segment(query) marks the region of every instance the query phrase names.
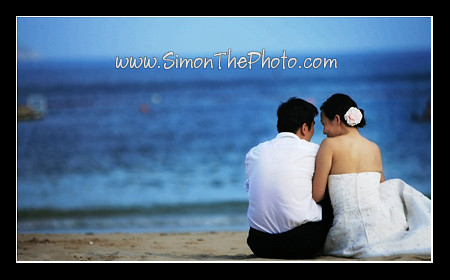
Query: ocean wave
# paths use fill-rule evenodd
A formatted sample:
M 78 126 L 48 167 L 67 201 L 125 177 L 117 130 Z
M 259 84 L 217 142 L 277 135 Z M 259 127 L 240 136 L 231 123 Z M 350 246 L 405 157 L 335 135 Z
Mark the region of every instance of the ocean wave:
M 237 201 L 228 202 L 164 205 L 148 207 L 111 207 L 84 209 L 53 209 L 49 208 L 33 209 L 25 209 L 17 211 L 17 228 L 19 233 L 60 233 L 71 232 L 75 233 L 126 232 L 170 232 L 193 231 L 215 231 L 219 230 L 240 231 L 248 229 L 246 217 L 247 202 Z
M 167 215 L 194 215 L 211 214 L 224 213 L 228 214 L 245 213 L 248 202 L 246 201 L 226 201 L 222 202 L 217 202 L 195 203 L 183 204 L 165 205 L 163 204 L 146 207 L 140 206 L 135 206 L 113 207 L 109 206 L 103 207 L 81 208 L 66 209 L 56 208 L 19 209 L 17 212 L 18 221 L 46 219 L 71 218 L 98 217 L 108 217 L 131 216 L 135 216 L 140 215 L 144 216 Z

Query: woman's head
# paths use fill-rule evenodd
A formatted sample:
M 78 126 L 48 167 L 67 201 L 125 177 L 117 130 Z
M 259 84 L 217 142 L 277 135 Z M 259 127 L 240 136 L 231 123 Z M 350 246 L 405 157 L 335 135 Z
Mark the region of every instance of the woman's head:
M 342 134 L 343 128 L 342 126 L 349 127 L 363 128 L 366 124 L 366 121 L 364 116 L 364 112 L 362 109 L 358 108 L 356 102 L 349 97 L 348 95 L 337 93 L 328 98 L 322 105 L 320 108 L 321 112 L 321 121 L 324 126 L 323 133 L 329 137 L 333 137 Z M 356 122 L 353 117 L 353 116 L 356 116 Z

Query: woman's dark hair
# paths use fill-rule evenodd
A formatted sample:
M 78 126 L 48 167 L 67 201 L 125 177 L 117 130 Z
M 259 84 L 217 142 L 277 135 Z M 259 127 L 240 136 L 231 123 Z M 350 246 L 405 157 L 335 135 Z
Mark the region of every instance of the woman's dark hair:
M 364 114 L 364 110 L 357 107 L 356 102 L 347 95 L 340 93 L 336 93 L 330 97 L 324 102 L 320 108 L 325 115 L 328 119 L 333 120 L 336 115 L 339 115 L 340 119 L 348 126 L 349 126 L 345 120 L 344 116 L 350 107 L 356 107 L 361 111 L 363 117 L 360 123 L 353 127 L 363 128 L 366 124 L 366 120 Z
M 302 126 L 305 122 L 310 130 L 314 119 L 318 114 L 317 108 L 312 104 L 304 100 L 299 98 L 291 97 L 288 101 L 283 103 L 278 107 L 277 114 L 278 118 L 277 125 L 278 132 L 289 132 L 296 133 Z

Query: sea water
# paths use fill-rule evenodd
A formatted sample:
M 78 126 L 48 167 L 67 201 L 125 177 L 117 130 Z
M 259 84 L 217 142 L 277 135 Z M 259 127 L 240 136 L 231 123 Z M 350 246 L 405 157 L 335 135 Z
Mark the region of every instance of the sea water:
M 17 104 L 25 104 L 30 96 L 45 99 L 46 111 L 44 119 L 17 122 L 17 232 L 147 232 L 247 230 L 247 194 L 243 186 L 245 179 L 245 155 L 251 147 L 276 136 L 276 112 L 278 105 L 292 96 L 303 98 L 319 107 L 333 93 L 341 92 L 350 95 L 366 113 L 367 125 L 360 133 L 378 144 L 382 152 L 384 172 L 387 179 L 399 177 L 424 194 L 431 196 L 431 124 L 428 112 L 431 100 L 431 57 L 429 52 L 392 53 L 336 54 L 337 68 L 283 69 L 224 69 L 116 69 L 114 59 L 103 61 L 52 61 L 17 62 Z M 325 138 L 318 116 L 312 141 L 319 144 Z

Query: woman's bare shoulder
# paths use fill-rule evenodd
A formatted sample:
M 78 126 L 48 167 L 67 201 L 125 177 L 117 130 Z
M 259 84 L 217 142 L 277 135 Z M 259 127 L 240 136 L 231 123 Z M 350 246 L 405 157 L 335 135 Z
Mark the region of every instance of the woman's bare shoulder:
M 340 144 L 339 145 L 340 141 L 336 141 L 336 137 L 328 137 L 321 141 L 319 150 L 323 151 L 327 151 L 330 152 L 338 148 Z
M 343 142 L 342 141 L 341 136 L 338 136 L 334 137 L 328 137 L 324 139 L 321 143 L 321 146 L 333 146 L 338 145 Z
M 380 151 L 380 150 L 377 144 L 374 142 L 364 137 L 363 138 L 366 143 L 367 147 L 374 151 L 379 153 Z
M 329 149 L 333 150 L 338 149 L 338 150 L 345 149 L 349 143 L 353 143 L 351 147 L 358 147 L 368 152 L 373 152 L 380 153 L 380 149 L 376 143 L 362 136 L 356 138 L 350 138 L 344 135 L 333 137 L 328 137 L 324 139 L 321 143 L 320 147 L 323 149 Z

